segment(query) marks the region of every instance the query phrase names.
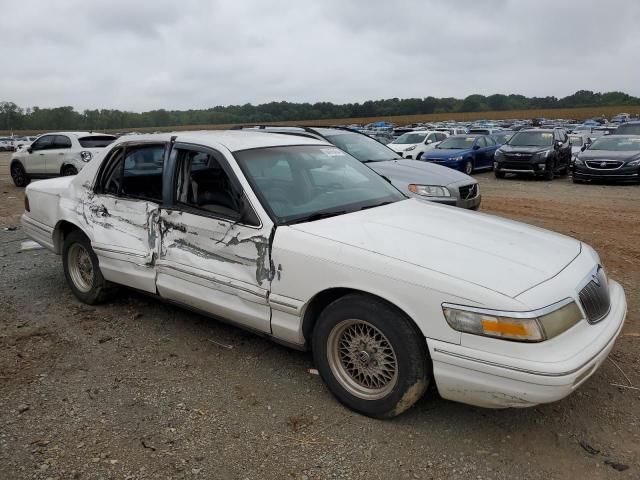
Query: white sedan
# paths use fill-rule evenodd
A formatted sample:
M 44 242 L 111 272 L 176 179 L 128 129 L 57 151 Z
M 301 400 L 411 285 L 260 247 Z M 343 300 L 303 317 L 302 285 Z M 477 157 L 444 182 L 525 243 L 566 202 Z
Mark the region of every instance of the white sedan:
M 423 154 L 433 149 L 448 136 L 445 132 L 425 130 L 418 130 L 405 133 L 392 142 L 386 145 L 404 158 L 420 160 Z
M 623 326 L 627 305 L 622 287 L 606 275 L 595 250 L 578 240 L 512 221 L 406 197 L 368 167 L 332 145 L 314 139 L 244 131 L 143 135 L 121 138 L 75 176 L 36 182 L 27 188 L 22 224 L 28 236 L 60 255 L 70 289 L 83 302 L 94 304 L 108 299 L 118 284 L 131 287 L 228 321 L 298 349 L 310 348 L 321 376 L 337 399 L 356 411 L 379 418 L 396 416 L 414 404 L 433 381 L 442 397 L 484 407 L 521 407 L 560 400 L 581 385 L 605 360 Z
M 33 179 L 75 175 L 98 153 L 105 147 L 116 140 L 115 136 L 106 134 L 85 132 L 58 132 L 41 135 L 30 144 L 20 149 L 13 154 L 10 161 L 10 174 L 15 185 L 19 187 L 24 187 Z

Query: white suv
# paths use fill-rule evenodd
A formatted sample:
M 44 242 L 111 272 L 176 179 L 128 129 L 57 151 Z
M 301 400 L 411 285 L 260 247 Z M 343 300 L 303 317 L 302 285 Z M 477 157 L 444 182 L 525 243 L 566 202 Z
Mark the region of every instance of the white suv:
M 32 178 L 46 178 L 59 176 L 76 175 L 98 152 L 118 138 L 107 134 L 83 132 L 58 132 L 43 135 L 39 137 L 29 146 L 21 149 L 12 155 L 10 166 L 11 176 L 16 186 L 21 187 L 26 186 Z
M 424 130 L 422 131 L 413 131 L 405 133 L 389 144 L 386 145 L 404 158 L 420 160 L 424 153 L 433 149 L 448 136 L 446 133 L 437 131 Z

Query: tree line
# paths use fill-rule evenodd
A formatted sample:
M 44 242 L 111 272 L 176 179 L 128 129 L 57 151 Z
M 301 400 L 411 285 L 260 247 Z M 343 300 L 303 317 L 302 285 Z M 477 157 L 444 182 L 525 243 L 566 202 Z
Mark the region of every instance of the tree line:
M 133 112 L 109 109 L 100 109 L 77 111 L 71 106 L 51 108 L 28 107 L 22 108 L 12 102 L 0 102 L 0 130 L 88 130 L 127 129 L 191 125 L 231 124 L 313 120 L 424 114 L 434 114 L 540 109 L 611 106 L 640 105 L 640 99 L 621 92 L 608 92 L 604 93 L 582 90 L 563 98 L 496 94 L 488 96 L 475 94 L 462 99 L 429 97 L 421 98 L 369 100 L 362 103 L 334 104 L 330 102 L 307 103 L 273 102 L 257 105 L 248 104 L 242 105 L 218 106 L 206 109 L 176 110 L 161 109 L 144 112 Z

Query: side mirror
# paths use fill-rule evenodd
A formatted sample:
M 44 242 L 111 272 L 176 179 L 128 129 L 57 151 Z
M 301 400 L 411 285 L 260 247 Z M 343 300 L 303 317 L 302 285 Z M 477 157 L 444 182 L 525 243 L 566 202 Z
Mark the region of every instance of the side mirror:
M 556 149 L 561 147 L 563 144 L 563 142 L 559 140 L 557 140 L 554 144 Z
M 585 151 L 588 147 L 588 144 L 583 144 L 581 148 L 581 151 Z
M 472 149 L 475 150 L 477 150 L 481 148 L 478 144 L 474 144 L 476 145 L 473 145 Z
M 33 153 L 33 149 L 32 147 L 28 147 L 27 150 L 27 151 L 29 154 Z
M 434 142 L 430 139 L 429 138 L 426 142 L 426 144 L 430 144 Z

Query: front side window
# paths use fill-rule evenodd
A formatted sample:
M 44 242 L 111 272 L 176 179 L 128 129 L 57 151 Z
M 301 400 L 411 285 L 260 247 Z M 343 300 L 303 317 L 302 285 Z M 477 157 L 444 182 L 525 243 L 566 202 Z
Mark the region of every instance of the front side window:
M 32 145 L 31 149 L 35 151 L 38 150 L 45 150 L 50 148 L 53 144 L 54 136 L 52 135 L 47 135 L 37 139 Z
M 289 224 L 315 220 L 323 217 L 343 214 L 405 199 L 403 195 L 380 176 L 357 160 L 338 148 L 322 146 L 288 146 L 255 149 L 236 152 L 234 156 L 265 207 L 279 224 Z M 290 172 L 290 178 L 283 178 L 280 172 L 287 167 Z
M 241 195 L 234 186 L 218 158 L 213 153 L 178 149 L 177 153 L 178 163 L 175 197 L 179 205 L 199 210 L 227 218 L 238 219 L 241 213 L 240 199 Z M 285 165 L 273 165 L 277 170 L 275 176 L 285 181 L 290 177 Z
M 55 138 L 53 148 L 56 149 L 66 149 L 71 148 L 72 144 L 68 136 L 58 135 Z

